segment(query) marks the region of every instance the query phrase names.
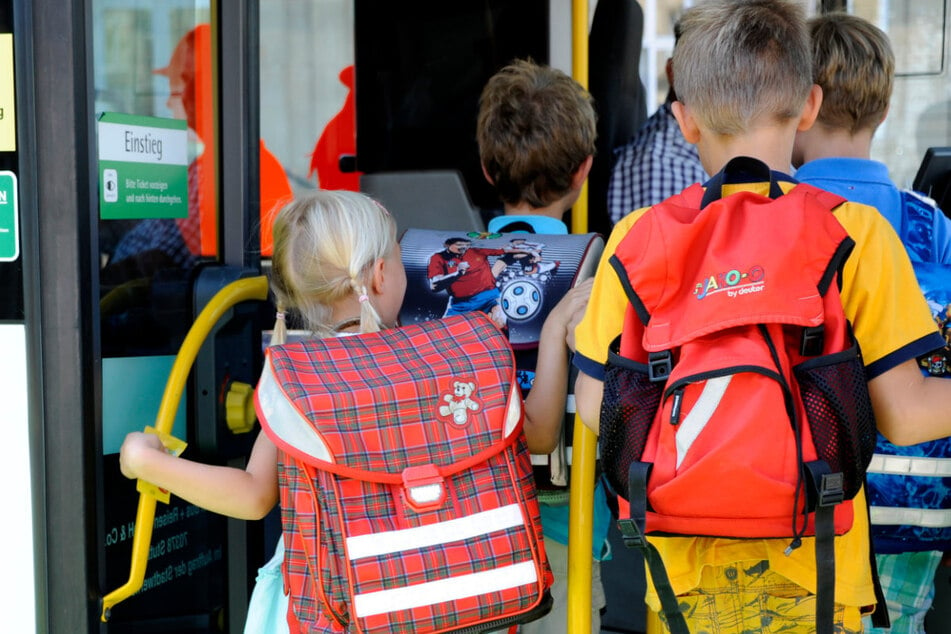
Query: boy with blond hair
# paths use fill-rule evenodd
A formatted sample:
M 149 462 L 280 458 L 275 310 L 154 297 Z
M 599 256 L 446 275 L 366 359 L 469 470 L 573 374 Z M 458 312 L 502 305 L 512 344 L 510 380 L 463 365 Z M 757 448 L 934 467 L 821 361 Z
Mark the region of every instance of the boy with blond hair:
M 800 5 L 786 0 L 706 0 L 689 9 L 682 18 L 683 33 L 673 58 L 678 100 L 672 107 L 685 138 L 697 145 L 706 173 L 723 177 L 722 196 L 737 193 L 767 195 L 773 184 L 787 194 L 796 184 L 787 174 L 796 133 L 811 127 L 822 102 L 822 90 L 813 84 L 809 31 Z M 807 536 L 791 544 L 789 538 L 736 538 L 700 536 L 646 537 L 662 559 L 677 605 L 691 631 L 761 631 L 812 632 L 833 626 L 818 622 L 816 597 L 820 583 L 834 584 L 833 629 L 838 632 L 862 632 L 862 613 L 876 603 L 871 571 L 865 495 L 861 491 L 855 496 L 852 528 L 835 538 L 835 578 L 817 580 L 816 539 Z M 834 209 L 834 217 L 856 244 L 842 271 L 841 302 L 862 350 L 872 407 L 879 430 L 895 444 L 909 444 L 941 437 L 951 433 L 951 383 L 922 377 L 915 357 L 943 344 L 919 289 L 905 250 L 883 217 L 863 205 L 845 202 Z M 581 372 L 575 388 L 578 411 L 585 424 L 598 432 L 609 345 L 621 331 L 628 303 L 622 282 L 609 263 L 625 235 L 652 210 L 648 207 L 624 217 L 616 226 L 606 246 L 585 316 L 576 330 L 576 364 Z M 653 583 L 648 584 L 649 629 L 670 626 L 656 615 L 661 605 Z M 745 169 L 735 169 L 741 157 L 746 157 Z M 785 410 L 775 414 L 787 421 Z
M 871 159 L 873 135 L 886 117 L 893 86 L 895 59 L 887 34 L 860 16 L 837 12 L 816 16 L 808 21 L 812 39 L 814 82 L 823 89 L 823 102 L 813 128 L 797 133 L 793 156 L 797 179 L 878 209 L 900 236 L 913 262 L 951 264 L 951 221 L 928 200 L 912 192 L 900 190 L 890 179 L 887 165 Z M 891 629 L 866 628 L 873 632 L 924 633 L 924 622 L 935 595 L 934 577 L 951 536 L 951 527 L 933 521 L 951 504 L 944 479 L 935 465 L 951 457 L 951 440 L 945 439 L 909 447 L 896 447 L 879 434 L 876 456 L 867 479 L 877 565 L 891 621 Z M 911 466 L 909 473 L 901 474 L 887 467 L 899 460 Z

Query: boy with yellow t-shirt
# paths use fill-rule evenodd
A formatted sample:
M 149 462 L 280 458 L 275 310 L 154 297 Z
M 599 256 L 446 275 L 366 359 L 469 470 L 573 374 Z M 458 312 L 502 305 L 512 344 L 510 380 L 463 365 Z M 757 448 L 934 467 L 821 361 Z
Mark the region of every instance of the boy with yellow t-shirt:
M 821 89 L 812 84 L 809 34 L 801 8 L 788 0 L 706 0 L 687 11 L 682 18 L 683 35 L 672 57 L 679 95 L 672 108 L 686 139 L 697 145 L 706 173 L 717 174 L 733 158 L 744 156 L 766 163 L 785 192 L 796 183 L 787 174 L 796 132 L 811 127 L 821 104 Z M 951 435 L 951 382 L 922 377 L 915 357 L 943 345 L 900 241 L 884 218 L 860 204 L 844 203 L 833 212 L 856 245 L 843 270 L 842 302 L 863 353 L 876 422 L 881 432 L 896 444 L 909 444 Z M 803 538 L 802 546 L 786 554 L 790 539 L 738 539 L 707 537 L 647 537 L 659 552 L 690 631 L 753 631 L 814 632 L 816 628 L 815 592 L 817 587 L 814 538 Z M 577 409 L 584 423 L 597 433 L 608 345 L 620 333 L 628 301 L 619 278 L 608 262 L 623 237 L 650 208 L 631 213 L 617 224 L 607 244 L 584 319 L 576 329 Z M 858 493 L 852 529 L 835 539 L 835 627 L 837 632 L 861 632 L 861 610 L 876 603 L 869 560 L 869 542 L 865 495 Z M 770 186 L 757 178 L 750 182 L 726 182 L 722 196 L 745 190 L 767 195 Z M 652 584 L 648 584 L 649 630 L 665 626 L 655 614 L 661 607 Z

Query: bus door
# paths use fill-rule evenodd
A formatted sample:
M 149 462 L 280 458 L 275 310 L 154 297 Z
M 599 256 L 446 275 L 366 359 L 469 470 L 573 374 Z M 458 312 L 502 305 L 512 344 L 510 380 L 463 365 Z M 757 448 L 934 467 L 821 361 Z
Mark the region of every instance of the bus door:
M 101 403 L 96 494 L 98 581 L 101 597 L 127 582 L 137 521 L 138 484 L 121 476 L 118 457 L 124 435 L 154 424 L 174 362 L 195 318 L 219 289 L 236 280 L 261 275 L 262 214 L 291 196 L 287 177 L 260 182 L 255 172 L 264 159 L 277 163 L 258 141 L 257 100 L 247 89 L 256 85 L 256 24 L 243 24 L 250 2 L 218 7 L 206 0 L 147 3 L 124 0 L 91 1 L 92 85 L 95 103 L 90 137 L 96 142 L 92 170 L 98 194 L 93 202 L 95 262 L 92 297 L 98 328 Z M 254 571 L 265 556 L 261 524 L 233 521 L 172 496 L 156 505 L 142 586 L 134 595 L 101 611 L 101 632 L 240 632 Z M 204 462 L 242 467 L 257 433 L 250 399 L 261 366 L 264 301 L 235 305 L 216 324 L 201 347 L 180 396 L 171 435 L 187 443 L 186 456 Z
M 275 212 L 297 192 L 315 187 L 356 189 L 356 175 L 344 163 L 355 154 L 352 0 L 302 4 L 294 1 L 221 3 L 194 0 L 149 4 L 127 0 L 93 0 L 94 70 L 98 134 L 100 335 L 102 343 L 102 536 L 104 593 L 123 585 L 129 576 L 137 497 L 134 484 L 120 475 L 117 451 L 125 434 L 151 423 L 177 351 L 197 315 L 222 287 L 267 273 L 272 248 L 271 223 Z M 157 506 L 142 590 L 108 609 L 104 628 L 109 631 L 241 632 L 248 600 L 258 566 L 270 558 L 280 534 L 279 509 L 262 522 L 229 521 L 173 497 Z M 172 435 L 189 442 L 186 455 L 205 462 L 243 466 L 259 427 L 254 420 L 252 398 L 275 308 L 265 301 L 249 301 L 230 307 L 196 356 Z M 130 158 L 128 152 L 140 151 L 147 161 Z

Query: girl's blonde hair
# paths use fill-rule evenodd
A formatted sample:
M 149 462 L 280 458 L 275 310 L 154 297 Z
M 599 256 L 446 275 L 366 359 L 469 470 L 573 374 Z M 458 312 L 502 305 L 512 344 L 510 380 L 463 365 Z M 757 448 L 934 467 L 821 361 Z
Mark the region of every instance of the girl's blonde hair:
M 360 301 L 360 332 L 374 332 L 382 327 L 379 315 L 368 300 L 367 286 L 374 262 L 391 253 L 396 244 L 396 224 L 391 215 L 376 201 L 358 192 L 318 190 L 298 196 L 277 214 L 273 228 L 273 251 L 270 283 L 278 313 L 271 345 L 286 342 L 285 311 L 292 309 L 300 316 L 304 327 L 321 337 L 333 336 L 332 305 L 354 293 Z

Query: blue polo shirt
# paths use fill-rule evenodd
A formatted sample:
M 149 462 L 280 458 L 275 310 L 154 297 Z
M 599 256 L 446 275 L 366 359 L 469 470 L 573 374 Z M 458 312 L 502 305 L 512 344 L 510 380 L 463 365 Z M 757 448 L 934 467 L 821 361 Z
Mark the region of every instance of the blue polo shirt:
M 874 206 L 888 221 L 903 240 L 908 234 L 906 227 L 907 219 L 900 191 L 890 179 L 887 166 L 879 161 L 854 158 L 823 158 L 811 161 L 801 166 L 795 173 L 796 180 L 812 185 L 839 195 L 851 201 Z M 951 221 L 940 212 L 933 215 L 933 222 L 930 234 L 932 239 L 930 252 L 934 255 L 934 261 L 951 264 Z

